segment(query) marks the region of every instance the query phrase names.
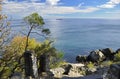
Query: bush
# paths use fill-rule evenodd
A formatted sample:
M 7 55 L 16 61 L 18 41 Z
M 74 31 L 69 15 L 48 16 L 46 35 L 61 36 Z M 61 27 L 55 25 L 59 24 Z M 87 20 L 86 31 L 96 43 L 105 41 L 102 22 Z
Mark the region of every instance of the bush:
M 63 58 L 64 54 L 61 52 L 57 51 L 56 54 L 56 56 L 54 58 L 53 56 L 51 60 L 52 60 L 50 63 L 50 68 L 56 68 L 61 66 L 67 63 L 64 61 L 63 62 Z
M 120 62 L 120 52 L 118 52 L 115 56 L 114 61 L 118 62 L 119 60 Z
M 51 70 L 53 68 L 57 68 L 66 64 L 66 62 L 64 61 L 58 61 L 60 62 L 56 62 L 50 65 Z
M 8 79 L 9 75 L 10 77 L 12 73 L 17 72 L 24 72 L 22 71 L 23 67 L 23 58 L 20 62 L 19 60 L 22 55 L 25 51 L 24 52 L 25 48 L 25 43 L 26 45 L 25 41 L 26 43 L 26 37 L 18 36 L 17 36 L 13 38 L 11 42 L 10 42 L 8 46 L 5 47 L 3 55 L 1 59 L 0 60 L 0 77 L 1 75 L 0 79 Z M 35 39 L 31 39 L 29 38 L 28 42 L 29 40 L 29 47 L 28 45 L 29 50 L 34 50 L 37 46 L 41 44 L 42 43 L 38 43 Z
M 101 63 L 101 66 L 105 67 L 103 66 L 109 66 L 114 63 L 112 62 L 114 61 L 105 61 Z
M 91 69 L 95 67 L 94 64 L 95 63 L 89 62 L 87 65 L 88 68 Z

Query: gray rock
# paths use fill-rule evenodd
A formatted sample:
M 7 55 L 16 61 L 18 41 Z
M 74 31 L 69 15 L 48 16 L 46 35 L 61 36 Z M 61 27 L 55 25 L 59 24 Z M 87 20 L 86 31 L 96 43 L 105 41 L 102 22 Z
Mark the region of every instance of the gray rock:
M 72 67 L 72 65 L 68 64 L 65 69 L 65 72 L 62 74 L 67 75 L 68 75 L 70 71 L 70 70 Z
M 85 63 L 87 60 L 87 56 L 78 55 L 76 58 L 76 61 L 80 63 Z
M 54 75 L 55 78 L 62 78 L 62 76 L 65 71 L 66 70 L 61 67 L 58 68 L 50 69 L 50 70 Z
M 79 72 L 83 71 L 79 69 L 82 67 L 84 67 L 84 64 L 78 63 L 68 63 L 62 67 L 51 69 L 50 70 L 54 75 L 54 77 L 58 79 L 59 77 L 61 79 L 63 76 L 74 77 L 82 76 L 83 75 Z M 85 69 L 84 70 L 85 72 Z
M 105 56 L 107 61 L 108 60 L 113 60 L 114 58 L 114 54 L 115 54 L 113 50 L 110 48 L 104 48 L 106 49 L 102 49 L 101 51 Z
M 108 79 L 120 79 L 120 64 L 112 64 L 109 69 L 105 77 Z
M 12 79 L 22 79 L 22 74 L 18 72 L 15 72 L 11 78 Z
M 120 53 L 120 48 L 116 50 L 116 53 Z
M 104 55 L 101 51 L 98 50 L 94 51 L 90 52 L 90 53 L 87 58 L 88 61 L 96 62 L 104 60 L 105 56 Z

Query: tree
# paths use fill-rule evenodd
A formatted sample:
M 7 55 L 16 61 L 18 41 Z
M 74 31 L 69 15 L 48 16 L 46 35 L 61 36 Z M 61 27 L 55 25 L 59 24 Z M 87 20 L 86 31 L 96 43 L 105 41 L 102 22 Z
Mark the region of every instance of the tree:
M 23 73 L 24 65 L 24 63 L 22 59 L 21 60 L 20 64 L 19 62 L 18 62 L 20 57 L 21 57 L 24 52 L 24 49 L 26 45 L 25 46 L 26 42 L 26 37 L 18 36 L 17 36 L 13 38 L 9 44 L 9 45 L 6 46 L 4 53 L 2 57 L 2 62 L 5 62 L 0 64 L 2 66 L 0 68 L 4 68 L 4 70 L 2 71 L 5 71 L 1 74 L 1 78 L 0 79 L 6 78 L 5 79 L 9 77 L 13 77 L 11 76 L 16 72 Z M 29 44 L 28 48 L 32 50 L 35 50 L 36 47 L 41 45 L 42 44 L 38 42 L 34 39 L 28 39 L 29 43 Z
M 10 29 L 12 27 L 8 26 L 11 24 L 7 21 L 7 16 L 5 15 L 0 14 L 0 49 L 3 49 L 5 45 L 5 43 L 6 45 L 9 39 L 10 31 Z
M 62 56 L 57 54 L 58 52 L 55 47 L 52 46 L 52 42 L 54 41 L 49 40 L 49 37 L 50 33 L 49 29 L 44 28 L 44 22 L 41 16 L 40 16 L 36 13 L 34 13 L 24 18 L 24 20 L 28 23 L 29 27 L 29 30 L 27 35 L 25 36 L 17 36 L 13 38 L 12 38 L 11 42 L 9 39 L 10 31 L 10 25 L 9 27 L 10 23 L 8 22 L 7 21 L 7 17 L 4 15 L 0 14 L 0 50 L 3 50 L 0 53 L 1 57 L 0 58 L 0 79 L 4 79 L 11 78 L 12 76 L 15 72 L 19 72 L 23 74 L 24 73 L 23 69 L 24 71 L 24 61 L 23 56 L 25 51 L 30 50 L 36 51 L 35 52 L 37 56 L 38 61 L 39 59 L 38 63 L 38 67 L 40 70 L 40 66 L 39 61 L 40 61 L 39 57 L 43 54 L 49 54 L 51 58 L 49 59 L 51 60 L 57 56 L 57 60 L 59 56 Z M 34 38 L 30 38 L 30 34 L 33 33 L 35 33 L 40 35 L 41 38 L 41 36 L 45 38 L 44 42 L 37 42 Z M 33 31 L 33 29 L 39 29 L 39 32 Z
M 10 27 L 11 29 L 10 24 L 7 20 L 7 16 L 0 13 L 0 56 L 2 53 L 4 46 L 5 48 L 5 43 L 6 45 L 9 39 L 8 37 L 10 34 Z M 0 12 L 2 9 L 2 0 L 0 0 Z
M 5 48 L 9 41 L 10 29 L 10 24 L 7 20 L 7 16 L 0 13 L 0 79 L 6 79 L 6 74 L 10 73 L 6 71 L 8 71 L 8 67 L 5 67 L 8 65 L 6 61 L 4 60 L 3 55 L 4 57 Z M 0 12 L 2 9 L 2 0 L 0 0 Z
M 31 33 L 35 33 L 40 35 L 41 36 L 45 38 L 45 41 L 40 45 L 42 46 L 37 46 L 35 50 L 34 50 L 37 55 L 38 63 L 38 74 L 40 74 L 42 69 L 42 67 L 49 67 L 47 65 L 51 62 L 53 62 L 52 60 L 54 59 L 54 64 L 58 58 L 59 59 L 63 57 L 63 54 L 59 53 L 58 52 L 55 47 L 52 46 L 52 43 L 55 41 L 51 41 L 49 38 L 50 32 L 51 31 L 43 26 L 45 24 L 42 17 L 37 14 L 38 13 L 34 13 L 24 18 L 27 23 L 28 23 L 30 28 L 28 32 L 27 37 L 25 51 L 29 50 L 28 45 L 29 47 L 28 38 L 29 38 Z M 36 28 L 39 29 L 39 32 L 35 32 L 34 30 L 34 32 L 31 30 L 35 29 L 36 31 Z M 43 64 L 45 66 L 40 66 Z M 42 56 L 42 60 L 41 58 Z M 46 62 L 43 62 L 44 61 Z
M 29 49 L 28 48 L 29 45 L 28 40 L 29 38 L 31 33 L 36 33 L 45 38 L 45 40 L 50 33 L 50 30 L 43 27 L 44 23 L 45 24 L 42 17 L 41 16 L 40 17 L 38 13 L 34 13 L 30 15 L 25 17 L 24 20 L 25 20 L 28 25 L 29 23 L 29 29 L 28 33 L 26 37 L 27 37 L 26 42 L 25 51 L 24 55 L 26 56 L 26 52 L 29 50 L 32 51 Z M 31 30 L 35 29 L 37 29 L 35 28 L 39 29 L 39 32 L 34 32 Z M 26 75 L 29 79 L 29 75 L 27 75 L 27 69 L 25 69 Z M 24 58 L 25 60 L 26 62 L 26 58 Z M 27 62 L 26 65 L 27 66 Z M 26 67 L 26 68 L 27 68 L 28 67 Z M 39 66 L 39 68 L 40 68 L 40 67 Z M 32 76 L 32 75 L 31 74 L 31 76 Z
M 43 27 L 44 23 L 45 24 L 42 17 L 41 16 L 40 17 L 38 13 L 34 13 L 24 18 L 24 20 L 28 23 L 30 28 L 28 32 L 27 37 L 26 44 L 25 51 L 28 50 L 30 50 L 26 48 L 30 45 L 28 45 L 28 40 L 31 33 L 36 33 L 40 35 L 41 36 L 46 37 L 44 38 L 48 37 L 46 36 L 50 34 L 50 30 Z M 33 29 L 37 29 L 35 28 L 39 29 L 39 33 L 37 32 L 32 32 Z

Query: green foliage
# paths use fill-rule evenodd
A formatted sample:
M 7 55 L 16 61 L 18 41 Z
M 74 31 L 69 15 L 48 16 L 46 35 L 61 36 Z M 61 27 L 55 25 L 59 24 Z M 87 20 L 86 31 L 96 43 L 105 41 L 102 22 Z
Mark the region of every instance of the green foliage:
M 52 46 L 52 43 L 53 41 L 46 39 L 45 40 L 45 41 L 41 43 L 42 42 L 38 42 L 34 39 L 29 37 L 32 31 L 32 29 L 37 28 L 37 26 L 40 26 L 40 30 L 41 36 L 46 36 L 50 34 L 50 33 L 49 29 L 44 28 L 42 25 L 44 25 L 44 23 L 43 18 L 36 13 L 34 13 L 30 15 L 26 17 L 25 16 L 25 20 L 30 26 L 30 28 L 28 33 L 27 36 L 15 36 L 11 41 L 10 40 L 8 45 L 4 45 L 5 38 L 6 39 L 7 38 L 10 32 L 8 31 L 11 30 L 6 27 L 8 27 L 9 23 L 5 24 L 8 25 L 4 28 L 6 28 L 3 32 L 3 25 L 5 23 L 1 23 L 2 22 L 1 19 L 4 18 L 0 16 L 0 26 L 1 26 L 0 29 L 0 35 L 6 35 L 2 37 L 4 38 L 0 38 L 0 45 L 1 45 L 3 46 L 0 46 L 0 49 L 4 46 L 4 47 L 3 51 L 4 50 L 1 55 L 2 55 L 2 58 L 0 58 L 0 79 L 8 79 L 8 77 L 12 75 L 15 72 L 19 72 L 23 73 L 24 65 L 23 54 L 26 50 L 27 48 L 27 50 L 31 50 L 35 51 L 36 54 L 38 58 L 43 54 L 45 53 L 50 55 L 50 63 L 54 63 L 53 66 L 55 65 L 59 65 L 64 62 L 62 62 L 63 53 L 59 53 L 56 48 Z
M 109 66 L 115 62 L 112 61 L 105 61 L 101 63 L 101 66 L 105 67 L 103 66 Z
M 0 14 L 0 79 L 7 79 L 6 75 L 10 73 L 9 70 L 10 70 L 8 66 L 7 65 L 9 64 L 7 63 L 11 63 L 10 62 L 6 63 L 8 62 L 6 60 L 9 58 L 2 59 L 3 55 L 4 55 L 4 51 L 9 39 L 10 31 L 10 27 L 11 29 L 10 24 L 7 20 L 7 16 L 5 15 Z M 0 7 L 1 7 L 1 6 L 0 5 Z
M 17 36 L 13 38 L 11 42 L 10 42 L 8 46 L 5 46 L 7 47 L 3 50 L 5 50 L 3 56 L 0 61 L 1 65 L 0 63 L 0 72 L 2 72 L 1 77 L 1 79 L 3 79 L 4 76 L 5 78 L 8 79 L 6 77 L 10 76 L 13 72 L 24 72 L 22 70 L 24 66 L 23 67 L 24 64 L 22 59 L 21 63 L 18 62 L 21 56 L 23 55 L 25 47 L 26 41 L 26 37 Z M 38 42 L 34 39 L 30 39 L 29 37 L 28 44 L 29 44 L 28 49 L 31 50 L 35 50 L 36 47 L 41 45 L 42 44 Z M 15 67 L 15 71 L 14 69 Z
M 46 40 L 42 43 L 42 44 L 36 47 L 35 51 L 38 57 L 44 53 L 51 55 L 50 56 L 51 61 L 53 58 L 54 60 L 57 59 L 55 60 L 62 59 L 64 55 L 63 53 L 58 51 L 55 47 L 52 46 L 52 41 Z
M 60 52 L 56 50 L 56 56 L 51 57 L 50 68 L 56 68 L 61 66 L 65 64 L 67 63 L 64 61 L 63 62 L 64 53 L 62 52 Z
M 33 13 L 30 15 L 25 17 L 24 20 L 29 24 L 30 28 L 26 37 L 27 37 L 26 42 L 25 51 L 28 50 L 28 45 L 29 47 L 28 43 L 28 39 L 33 29 L 37 28 L 38 30 L 39 28 L 39 33 L 37 32 L 33 32 L 39 34 L 41 36 L 45 37 L 45 38 L 50 34 L 50 30 L 46 28 L 42 27 L 45 23 L 44 22 L 43 18 L 41 16 L 40 17 L 38 13 Z
M 57 67 L 63 64 L 64 62 L 62 59 L 64 55 L 63 53 L 58 51 L 55 47 L 52 46 L 52 42 L 54 41 L 46 40 L 41 44 L 41 45 L 36 47 L 35 51 L 37 55 L 38 59 L 42 54 L 45 54 L 43 53 L 49 54 L 50 58 L 50 68 Z
M 118 52 L 115 56 L 114 61 L 118 62 L 119 60 L 120 62 L 120 52 Z
M 8 37 L 10 34 L 10 28 L 11 30 L 10 24 L 7 20 L 7 16 L 5 15 L 1 15 L 0 13 L 0 49 L 2 52 L 2 47 L 3 49 L 6 43 L 7 41 L 8 43 L 9 37 Z
M 89 62 L 87 65 L 88 68 L 91 69 L 95 67 L 94 64 L 95 63 Z
M 50 34 L 50 30 L 48 29 L 44 29 L 43 28 L 42 33 L 48 35 Z
M 54 42 L 48 39 L 50 32 L 50 30 L 46 28 L 45 28 L 41 25 L 44 25 L 44 22 L 42 17 L 37 14 L 39 13 L 34 13 L 24 18 L 26 21 L 30 26 L 29 32 L 28 32 L 26 41 L 26 45 L 25 50 L 27 49 L 28 51 L 28 45 L 29 47 L 28 40 L 28 39 L 31 33 L 32 33 L 32 29 L 36 29 L 35 28 L 39 29 L 39 33 L 36 34 L 40 34 L 38 35 L 45 37 L 45 41 L 40 45 L 37 45 L 37 46 L 34 51 L 35 51 L 36 54 L 38 59 L 39 59 L 39 58 L 42 54 L 46 54 L 49 55 L 50 61 L 50 63 L 54 61 L 53 60 L 57 62 L 57 64 L 59 59 L 59 63 L 60 62 L 59 58 L 60 60 L 62 56 L 63 58 L 63 55 L 58 53 L 58 52 L 55 47 L 52 46 L 52 42 Z M 40 68 L 40 65 L 37 67 Z M 42 60 L 37 60 L 40 61 Z
M 62 52 L 58 52 L 56 58 L 61 59 L 64 57 L 64 53 Z
M 26 45 L 26 41 L 27 37 L 17 36 L 13 38 L 9 45 L 9 46 L 6 47 L 6 52 L 8 52 L 11 54 L 15 54 L 16 52 L 17 56 L 20 55 L 21 56 L 24 52 L 25 47 Z M 32 39 L 30 38 L 28 39 L 28 43 L 29 47 L 28 45 L 28 50 L 35 50 L 36 47 L 41 45 L 41 43 L 37 42 L 33 37 Z M 7 53 L 7 54 L 8 54 L 9 53 Z
M 30 24 L 30 25 L 34 25 L 37 26 L 35 25 L 40 26 L 44 24 L 45 24 L 42 17 L 41 16 L 40 17 L 38 13 L 32 13 L 31 15 L 27 16 L 24 18 L 26 22 Z
M 52 42 L 48 40 L 44 40 L 46 41 L 42 42 L 42 44 L 37 46 L 35 50 L 36 53 L 38 57 L 44 53 L 47 53 L 51 56 L 56 56 L 56 49 L 54 47 L 53 48 L 51 44 Z
M 53 68 L 57 68 L 66 64 L 66 62 L 61 60 L 61 61 L 53 63 L 54 64 L 50 64 L 50 68 L 52 69 Z

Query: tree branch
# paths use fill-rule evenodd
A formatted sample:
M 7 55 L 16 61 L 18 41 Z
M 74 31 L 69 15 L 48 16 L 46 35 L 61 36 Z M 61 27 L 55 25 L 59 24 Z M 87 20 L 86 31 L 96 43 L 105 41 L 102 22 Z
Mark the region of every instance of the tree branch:
M 25 51 L 27 51 L 28 43 L 30 34 L 34 26 L 35 25 L 31 25 L 31 27 L 28 33 L 26 42 Z

